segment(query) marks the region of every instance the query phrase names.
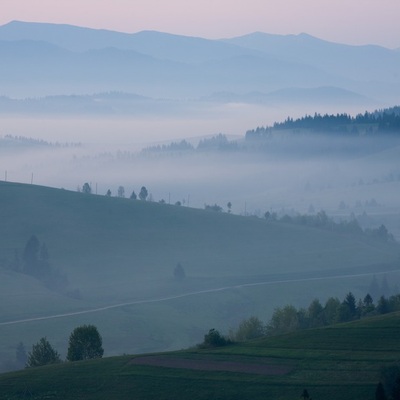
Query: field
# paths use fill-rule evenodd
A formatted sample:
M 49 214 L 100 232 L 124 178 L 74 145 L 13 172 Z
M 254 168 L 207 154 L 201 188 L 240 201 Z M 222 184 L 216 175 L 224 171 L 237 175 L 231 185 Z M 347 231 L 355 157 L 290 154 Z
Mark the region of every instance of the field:
M 70 191 L 37 186 L 0 182 L 0 278 L 1 292 L 0 319 L 0 352 L 3 370 L 12 369 L 17 344 L 22 341 L 28 349 L 45 335 L 61 354 L 65 356 L 69 334 L 78 325 L 91 323 L 96 325 L 103 337 L 106 356 L 183 349 L 198 343 L 211 327 L 226 333 L 243 319 L 255 315 L 267 322 L 274 308 L 288 304 L 305 307 L 316 296 L 322 301 L 331 296 L 343 297 L 351 289 L 357 298 L 365 296 L 374 275 L 380 280 L 386 277 L 392 291 L 400 280 L 398 245 L 374 240 L 365 236 L 268 221 L 262 219 L 176 206 L 111 197 L 90 195 Z M 33 234 L 48 247 L 50 265 L 65 274 L 69 282 L 68 293 L 61 293 L 46 287 L 39 281 L 10 268 L 17 252 L 21 261 L 25 244 Z M 173 278 L 173 270 L 179 261 L 187 276 L 182 282 Z
M 397 338 L 400 325 L 400 314 L 394 313 L 321 329 L 310 330 L 219 348 L 201 350 L 194 348 L 185 351 L 146 355 L 113 357 L 95 361 L 67 363 L 0 375 L 0 399 L 12 400 L 29 398 L 42 399 L 131 399 L 189 399 L 193 400 L 208 399 L 298 399 L 305 388 L 313 399 L 374 399 L 376 385 L 379 381 L 382 367 L 399 362 L 400 346 Z

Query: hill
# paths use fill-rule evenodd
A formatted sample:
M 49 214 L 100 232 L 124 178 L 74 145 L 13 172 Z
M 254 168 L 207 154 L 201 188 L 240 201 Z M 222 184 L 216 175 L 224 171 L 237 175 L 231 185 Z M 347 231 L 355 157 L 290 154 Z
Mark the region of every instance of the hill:
M 327 42 L 305 34 L 284 36 L 255 33 L 241 37 L 222 40 L 210 40 L 151 31 L 145 31 L 132 34 L 65 25 L 32 23 L 14 21 L 0 27 L 0 56 L 4 61 L 1 67 L 1 76 L 7 76 L 6 80 L 1 80 L 4 95 L 15 97 L 33 97 L 60 94 L 80 93 L 85 94 L 106 91 L 129 91 L 147 96 L 188 99 L 208 96 L 217 92 L 231 92 L 239 94 L 257 92 L 269 93 L 290 88 L 309 89 L 327 87 L 354 92 L 372 99 L 378 104 L 386 104 L 397 100 L 400 82 L 397 74 L 400 64 L 399 52 L 376 46 L 353 46 Z
M 13 360 L 17 343 L 21 340 L 28 348 L 42 336 L 47 336 L 64 355 L 69 334 L 75 326 L 86 323 L 97 325 L 104 338 L 106 355 L 175 349 L 187 347 L 200 340 L 205 331 L 215 325 L 224 332 L 252 314 L 266 319 L 276 307 L 289 302 L 300 305 L 309 303 L 315 296 L 324 299 L 327 294 L 340 296 L 352 289 L 356 295 L 365 295 L 373 275 L 385 274 L 393 286 L 398 280 L 398 245 L 352 232 L 337 232 L 309 227 L 171 205 L 87 194 L 38 186 L 0 182 L 0 218 L 2 225 L 0 232 L 0 282 L 2 294 L 0 330 L 3 339 L 0 345 L 2 360 Z M 41 245 L 45 244 L 47 257 L 54 279 L 41 280 L 24 272 L 24 248 L 32 235 L 36 236 Z M 177 263 L 181 263 L 187 277 L 183 280 L 176 280 L 173 273 Z
M 169 399 L 174 398 L 199 400 L 212 398 L 227 399 L 263 399 L 267 396 L 276 399 L 299 398 L 305 388 L 311 397 L 328 400 L 340 398 L 345 400 L 367 398 L 373 398 L 381 372 L 381 368 L 398 362 L 400 351 L 397 335 L 400 324 L 400 314 L 394 313 L 350 323 L 337 325 L 327 328 L 310 330 L 219 348 L 204 350 L 192 349 L 179 352 L 108 358 L 94 361 L 69 363 L 53 366 L 43 367 L 6 374 L 0 376 L 1 399 L 21 399 L 27 396 L 38 398 L 87 399 L 132 398 L 132 394 L 138 399 Z

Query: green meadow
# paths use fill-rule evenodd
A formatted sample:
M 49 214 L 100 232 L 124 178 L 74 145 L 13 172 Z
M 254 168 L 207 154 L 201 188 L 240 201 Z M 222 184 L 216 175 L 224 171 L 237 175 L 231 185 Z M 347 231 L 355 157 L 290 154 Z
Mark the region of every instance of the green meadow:
M 400 355 L 398 336 L 400 325 L 400 313 L 393 313 L 349 323 L 235 344 L 221 348 L 203 349 L 192 348 L 184 351 L 138 356 L 123 356 L 41 367 L 0 375 L 0 399 L 99 399 L 189 399 L 193 400 L 204 399 L 298 399 L 306 388 L 311 398 L 328 400 L 340 398 L 346 400 L 375 398 L 375 389 L 381 377 L 382 367 L 398 363 Z M 240 365 L 241 370 L 231 371 L 227 366 L 218 370 L 211 370 L 210 365 Z M 160 355 L 164 365 L 145 365 L 146 358 L 160 359 Z M 188 363 L 189 367 L 176 366 L 176 360 Z M 251 372 L 243 370 L 247 366 L 256 366 Z M 260 371 L 266 366 L 270 366 L 270 372 Z
M 275 308 L 288 304 L 305 307 L 316 296 L 322 301 L 331 296 L 343 297 L 350 289 L 357 298 L 365 296 L 374 274 L 378 280 L 385 276 L 392 288 L 400 281 L 399 248 L 397 244 L 380 241 L 360 234 L 331 231 L 255 218 L 178 206 L 87 194 L 39 186 L 0 182 L 0 295 L 0 355 L 3 370 L 11 368 L 17 344 L 22 340 L 28 352 L 41 337 L 46 336 L 58 351 L 65 356 L 69 334 L 76 326 L 89 323 L 97 326 L 103 337 L 106 356 L 183 349 L 200 342 L 209 328 L 216 328 L 225 333 L 253 314 L 267 322 Z M 62 293 L 46 286 L 41 282 L 10 267 L 17 254 L 21 263 L 24 247 L 33 234 L 48 248 L 50 266 L 68 277 L 68 289 Z M 173 272 L 178 262 L 183 266 L 186 276 L 183 280 L 174 279 Z

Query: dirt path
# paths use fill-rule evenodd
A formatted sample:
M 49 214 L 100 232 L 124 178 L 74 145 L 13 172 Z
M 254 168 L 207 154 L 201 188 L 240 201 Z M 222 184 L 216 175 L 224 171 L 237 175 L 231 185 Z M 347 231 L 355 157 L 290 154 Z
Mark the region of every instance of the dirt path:
M 386 271 L 344 275 L 338 275 L 322 277 L 310 277 L 306 278 L 275 280 L 242 284 L 192 292 L 171 296 L 159 298 L 143 300 L 139 300 L 95 308 L 90 309 L 59 314 L 55 314 L 46 316 L 3 322 L 0 323 L 0 326 L 4 326 L 52 319 L 63 318 L 80 315 L 105 311 L 121 307 L 145 304 L 155 303 L 184 298 L 186 297 L 198 295 L 218 292 L 248 287 L 272 285 L 297 282 L 319 281 L 326 280 L 339 279 L 378 275 L 393 272 L 398 272 L 398 269 L 394 269 Z

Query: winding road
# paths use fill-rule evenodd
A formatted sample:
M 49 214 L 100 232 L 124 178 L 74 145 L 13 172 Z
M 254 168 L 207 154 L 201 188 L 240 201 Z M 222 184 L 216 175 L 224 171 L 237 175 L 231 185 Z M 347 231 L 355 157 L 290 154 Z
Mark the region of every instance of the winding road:
M 46 316 L 9 321 L 0 323 L 0 326 L 5 326 L 59 318 L 65 318 L 80 315 L 100 312 L 123 307 L 137 305 L 163 302 L 193 296 L 224 291 L 249 287 L 273 285 L 279 284 L 304 282 L 328 280 L 361 277 L 386 274 L 392 272 L 399 272 L 399 268 L 385 271 L 354 274 L 346 274 L 321 277 L 314 277 L 291 279 L 272 280 L 268 281 L 249 283 L 222 287 L 185 293 L 171 296 L 142 300 L 138 300 L 110 305 L 96 308 L 59 314 L 55 314 Z

